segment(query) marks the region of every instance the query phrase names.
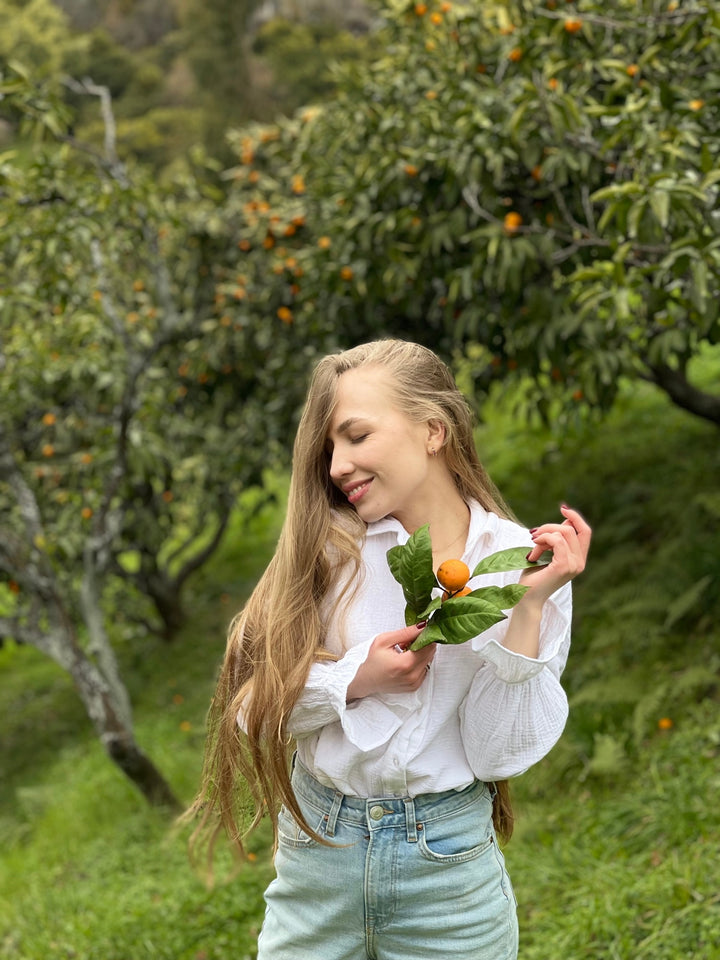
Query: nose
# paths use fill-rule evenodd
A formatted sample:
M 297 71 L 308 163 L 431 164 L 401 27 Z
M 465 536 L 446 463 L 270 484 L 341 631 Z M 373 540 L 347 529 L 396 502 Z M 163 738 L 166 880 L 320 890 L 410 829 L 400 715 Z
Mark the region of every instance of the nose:
M 336 445 L 333 450 L 331 455 L 329 472 L 332 481 L 337 484 L 341 483 L 342 479 L 347 477 L 352 473 L 354 466 L 340 445 Z

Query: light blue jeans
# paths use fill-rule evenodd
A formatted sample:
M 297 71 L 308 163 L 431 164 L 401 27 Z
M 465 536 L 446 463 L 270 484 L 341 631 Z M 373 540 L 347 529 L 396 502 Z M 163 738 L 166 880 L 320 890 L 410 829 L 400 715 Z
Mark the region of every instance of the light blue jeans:
M 362 799 L 343 795 L 319 783 L 298 761 L 293 772 L 293 788 L 309 825 L 336 846 L 322 846 L 302 831 L 284 808 L 279 815 L 280 839 L 275 863 L 277 875 L 265 893 L 266 915 L 258 942 L 258 960 L 437 960 L 439 955 L 459 960 L 517 960 L 518 936 L 515 898 L 491 821 L 492 796 L 488 785 L 478 781 L 464 790 L 415 797 Z

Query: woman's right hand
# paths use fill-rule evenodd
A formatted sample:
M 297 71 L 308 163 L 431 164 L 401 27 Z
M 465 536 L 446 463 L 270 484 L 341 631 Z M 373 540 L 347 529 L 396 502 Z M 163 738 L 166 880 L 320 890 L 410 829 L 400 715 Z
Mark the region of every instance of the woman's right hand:
M 436 644 L 432 643 L 415 652 L 408 649 L 420 634 L 425 625 L 424 623 L 394 631 L 378 634 L 372 642 L 367 658 L 359 668 L 347 691 L 347 702 L 374 694 L 386 692 L 411 692 L 418 689 L 426 677 L 431 662 L 436 652 Z

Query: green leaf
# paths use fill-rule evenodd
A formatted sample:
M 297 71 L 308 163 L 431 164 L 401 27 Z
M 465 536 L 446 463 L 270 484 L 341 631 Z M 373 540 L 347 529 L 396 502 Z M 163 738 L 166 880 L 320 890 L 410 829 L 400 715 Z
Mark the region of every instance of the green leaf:
M 447 642 L 440 626 L 433 620 L 428 623 L 419 636 L 412 644 L 409 649 L 413 651 L 417 651 L 422 649 L 426 646 L 433 642 L 445 643 Z
M 416 623 L 424 620 L 428 620 L 436 610 L 442 606 L 443 601 L 441 597 L 435 597 L 427 607 L 418 614 Z
M 520 547 L 510 548 L 493 553 L 480 561 L 471 574 L 471 578 L 481 575 L 535 567 L 539 564 L 527 561 L 526 557 L 531 547 Z
M 393 577 L 401 584 L 406 602 L 405 619 L 408 626 L 423 618 L 419 615 L 431 604 L 433 590 L 437 585 L 433 571 L 432 548 L 428 523 L 413 533 L 405 544 L 391 548 L 387 553 L 388 562 Z
M 469 597 L 477 597 L 493 604 L 501 610 L 506 610 L 511 608 L 519 601 L 529 588 L 528 586 L 514 583 L 501 587 L 491 586 L 479 588 L 466 595 Z M 455 602 L 451 600 L 449 602 Z
M 479 635 L 490 627 L 506 618 L 505 614 L 494 604 L 478 597 L 468 595 L 446 601 L 432 619 L 431 624 L 439 628 L 444 639 L 440 641 L 449 644 L 459 644 Z

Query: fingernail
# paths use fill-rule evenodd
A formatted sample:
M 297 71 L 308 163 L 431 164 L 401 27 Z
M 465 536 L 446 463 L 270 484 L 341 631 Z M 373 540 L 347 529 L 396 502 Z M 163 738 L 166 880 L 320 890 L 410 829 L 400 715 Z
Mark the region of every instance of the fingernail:
M 526 560 L 529 561 L 530 561 L 530 558 L 532 551 L 533 550 L 529 551 L 527 555 L 526 556 Z
M 421 630 L 425 628 L 427 624 L 428 620 L 424 620 L 424 621 L 419 622 L 415 625 L 417 629 Z
M 565 503 L 561 503 L 560 508 L 565 510 L 570 509 L 569 506 Z
M 537 530 L 539 528 L 530 528 L 529 532 L 532 534 L 534 534 Z

